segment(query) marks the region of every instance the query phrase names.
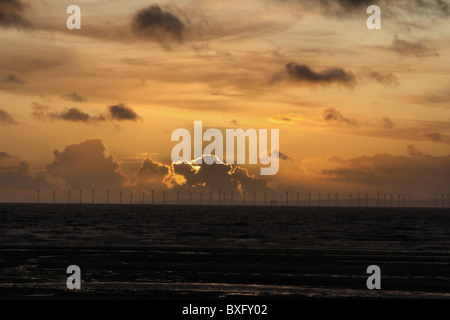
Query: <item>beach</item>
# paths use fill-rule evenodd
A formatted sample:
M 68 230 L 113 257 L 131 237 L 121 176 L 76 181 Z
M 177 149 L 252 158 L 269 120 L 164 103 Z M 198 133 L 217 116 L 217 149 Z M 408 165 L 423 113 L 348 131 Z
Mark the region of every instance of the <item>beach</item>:
M 1 237 L 0 256 L 0 298 L 5 299 L 167 299 L 310 299 L 448 299 L 450 284 L 450 221 L 447 209 L 413 208 L 367 208 L 230 206 L 121 205 L 32 204 L 0 204 Z M 68 290 L 66 268 L 70 265 L 78 265 L 81 270 L 81 290 Z M 381 268 L 381 290 L 369 290 L 366 285 L 367 269 L 372 264 Z

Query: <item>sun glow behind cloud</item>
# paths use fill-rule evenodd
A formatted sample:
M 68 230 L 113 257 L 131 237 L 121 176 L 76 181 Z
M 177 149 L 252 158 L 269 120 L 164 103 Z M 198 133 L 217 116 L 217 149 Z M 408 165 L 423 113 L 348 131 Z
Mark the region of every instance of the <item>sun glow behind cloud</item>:
M 22 19 L 17 25 L 1 24 L 2 51 L 0 55 L 0 128 L 2 136 L 0 151 L 16 156 L 29 164 L 29 174 L 38 177 L 53 160 L 53 150 L 97 138 L 104 144 L 119 163 L 131 155 L 157 152 L 156 160 L 170 167 L 170 132 L 179 127 L 191 128 L 194 120 L 203 120 L 209 127 L 280 128 L 281 152 L 292 160 L 281 162 L 279 175 L 267 179 L 268 184 L 277 188 L 319 188 L 328 185 L 338 190 L 351 188 L 353 183 L 369 189 L 374 182 L 368 178 L 367 185 L 355 175 L 343 175 L 343 171 L 360 170 L 353 160 L 365 156 L 377 163 L 377 155 L 388 154 L 391 164 L 412 156 L 405 151 L 410 144 L 431 158 L 444 159 L 449 153 L 450 138 L 447 89 L 450 82 L 450 22 L 446 8 L 433 1 L 395 2 L 382 1 L 382 30 L 368 30 L 365 26 L 365 5 L 350 6 L 354 2 L 268 1 L 187 1 L 148 3 L 141 1 L 107 2 L 78 1 L 82 11 L 82 29 L 75 31 L 65 28 L 65 4 L 59 1 L 42 2 L 10 1 L 25 4 L 17 13 Z M 334 154 L 347 161 L 341 169 L 326 160 Z M 434 188 L 450 188 L 436 175 Z M 127 187 L 135 186 L 133 178 L 126 176 Z M 412 160 L 404 164 L 415 168 L 423 168 Z M 149 25 L 146 16 L 153 19 Z

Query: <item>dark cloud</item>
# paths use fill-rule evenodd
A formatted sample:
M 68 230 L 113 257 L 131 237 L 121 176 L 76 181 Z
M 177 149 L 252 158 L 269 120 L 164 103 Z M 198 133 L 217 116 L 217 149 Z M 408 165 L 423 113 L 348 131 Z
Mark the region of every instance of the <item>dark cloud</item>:
M 22 1 L 18 0 L 0 0 L 0 26 L 6 28 L 14 27 L 17 28 L 29 28 L 32 26 L 30 22 L 26 20 L 23 16 L 24 11 L 28 7 Z
M 350 183 L 359 186 L 364 186 L 367 188 L 382 188 L 387 191 L 389 190 L 405 191 L 419 193 L 428 192 L 431 190 L 449 190 L 450 186 L 450 155 L 444 156 L 434 156 L 424 154 L 412 146 L 408 146 L 407 152 L 407 156 L 399 156 L 387 154 L 378 154 L 371 156 L 361 156 L 347 160 L 336 169 L 322 170 L 322 174 L 326 177 L 336 182 Z
M 338 124 L 343 124 L 349 126 L 357 126 L 357 124 L 355 120 L 348 118 L 343 116 L 340 111 L 339 111 L 334 108 L 329 108 L 323 111 L 323 118 L 326 122 Z
M 330 16 L 339 19 L 347 18 L 362 14 L 366 14 L 366 9 L 371 5 L 379 5 L 384 15 L 388 17 L 426 17 L 430 19 L 441 18 L 447 18 L 450 14 L 449 2 L 444 0 L 398 0 L 394 1 L 384 0 L 300 0 L 272 0 L 272 2 L 278 3 L 290 6 L 294 5 L 299 6 L 304 10 L 312 10 L 317 11 L 326 16 Z
M 99 139 L 91 139 L 78 144 L 74 144 L 66 146 L 63 151 L 54 150 L 54 161 L 47 166 L 46 172 L 48 180 L 61 187 L 71 188 L 94 189 L 102 189 L 100 190 L 113 189 L 118 190 L 122 188 L 124 178 L 118 171 L 118 164 L 114 161 L 113 157 L 107 154 L 107 149 Z
M 21 78 L 15 75 L 12 74 L 8 74 L 3 76 L 1 81 L 4 83 L 19 84 L 23 84 L 24 82 Z
M 274 150 L 274 153 L 277 154 L 279 159 L 284 160 L 294 160 L 286 154 L 281 152 L 277 150 Z M 271 154 L 269 151 L 269 156 L 270 158 Z
M 42 105 L 33 101 L 32 106 L 33 110 L 32 115 L 35 118 L 41 120 L 61 120 L 74 122 L 93 123 L 117 120 L 120 121 L 128 120 L 132 121 L 136 121 L 140 118 L 133 109 L 123 104 L 114 105 L 109 107 L 107 113 L 96 116 L 92 116 L 76 108 L 70 108 L 60 112 L 49 112 L 51 107 Z
M 76 108 L 72 108 L 60 113 L 49 113 L 48 116 L 51 119 L 56 119 L 68 121 L 79 122 L 88 122 L 92 120 L 91 116 L 81 111 Z
M 0 109 L 0 125 L 13 125 L 17 124 L 17 122 L 7 111 Z
M 109 114 L 111 118 L 121 121 L 122 120 L 128 120 L 135 121 L 139 119 L 139 116 L 129 107 L 123 104 L 117 104 L 119 105 L 114 105 L 109 107 Z
M 69 93 L 62 96 L 59 98 L 62 100 L 78 102 L 83 102 L 87 100 L 86 98 L 82 96 L 75 92 L 71 93 Z
M 149 156 L 143 161 L 141 166 L 134 176 L 136 184 L 138 187 L 144 190 L 165 189 L 167 188 L 167 184 L 165 182 L 169 175 L 170 171 L 170 166 L 164 164 L 153 160 Z
M 182 40 L 185 27 L 182 21 L 175 15 L 173 13 L 162 10 L 158 5 L 154 4 L 137 12 L 132 21 L 132 29 L 135 34 L 141 37 L 154 40 L 167 48 L 170 42 L 176 41 L 179 42 Z
M 7 167 L 8 168 L 0 168 L 0 188 L 17 189 L 32 189 L 37 188 L 41 186 L 49 186 L 45 179 L 42 175 L 34 178 L 30 176 L 30 171 L 29 164 L 23 160 L 19 164 Z
M 392 46 L 393 50 L 400 54 L 405 56 L 424 57 L 438 56 L 437 52 L 427 44 L 423 41 L 411 41 L 400 39 L 395 37 L 393 41 Z
M 332 68 L 326 69 L 320 72 L 315 72 L 309 67 L 305 65 L 300 65 L 292 62 L 286 65 L 286 70 L 291 79 L 301 82 L 311 84 L 322 84 L 324 85 L 333 83 L 337 83 L 349 86 L 352 86 L 355 82 L 355 76 L 350 72 L 344 70 L 340 68 Z
M 10 159 L 13 158 L 11 155 L 5 152 L 0 152 L 0 160 L 6 159 Z
M 387 129 L 391 129 L 395 127 L 395 125 L 393 121 L 389 118 L 385 116 L 385 117 L 382 118 L 382 126 Z
M 423 135 L 423 136 L 425 139 L 435 143 L 443 143 L 450 144 L 450 136 L 439 132 L 431 132 L 433 133 L 428 133 Z
M 173 185 L 179 188 L 202 190 L 208 192 L 218 193 L 219 191 L 228 192 L 233 191 L 236 198 L 244 192 L 263 192 L 268 190 L 266 181 L 255 176 L 249 174 L 247 170 L 243 168 L 224 163 L 214 163 L 210 165 L 205 164 L 205 159 L 202 164 L 197 166 L 187 162 L 179 163 L 172 163 L 172 171 L 170 181 Z M 211 156 L 202 156 L 205 158 Z
M 359 75 L 364 79 L 366 79 L 372 82 L 376 82 L 382 85 L 389 86 L 397 86 L 399 85 L 399 81 L 396 75 L 392 73 L 381 73 L 377 71 L 372 70 L 369 68 L 363 68 Z

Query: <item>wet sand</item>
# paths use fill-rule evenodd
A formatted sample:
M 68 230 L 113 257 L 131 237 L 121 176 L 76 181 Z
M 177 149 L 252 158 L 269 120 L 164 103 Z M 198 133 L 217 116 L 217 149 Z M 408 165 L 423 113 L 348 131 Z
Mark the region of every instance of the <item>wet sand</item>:
M 95 247 L 22 246 L 1 248 L 0 298 L 48 298 L 75 299 L 79 298 L 160 299 L 231 299 L 235 298 L 258 299 L 357 299 L 361 298 L 396 299 L 450 298 L 449 290 L 450 286 L 450 256 L 430 253 L 415 254 L 406 252 L 374 252 L 323 250 L 311 250 L 239 249 L 176 247 L 171 248 Z M 65 268 L 72 263 L 80 266 L 82 273 L 82 289 L 78 291 L 67 290 Z M 366 267 L 372 264 L 378 265 L 382 271 L 382 290 L 367 290 L 366 285 Z

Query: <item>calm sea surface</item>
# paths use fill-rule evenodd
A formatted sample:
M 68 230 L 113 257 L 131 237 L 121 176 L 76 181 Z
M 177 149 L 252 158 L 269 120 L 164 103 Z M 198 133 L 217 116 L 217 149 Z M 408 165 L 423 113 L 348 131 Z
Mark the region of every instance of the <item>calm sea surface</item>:
M 219 298 L 253 296 L 271 298 L 295 297 L 330 298 L 450 298 L 450 213 L 449 209 L 292 207 L 136 205 L 0 204 L 0 296 L 4 298 L 13 297 L 70 297 L 74 295 L 158 298 L 163 297 L 196 297 Z M 80 266 L 82 274 L 82 290 L 76 293 L 66 290 L 66 267 L 73 264 Z M 366 268 L 374 263 L 382 270 L 382 290 L 368 290 L 366 286 Z

